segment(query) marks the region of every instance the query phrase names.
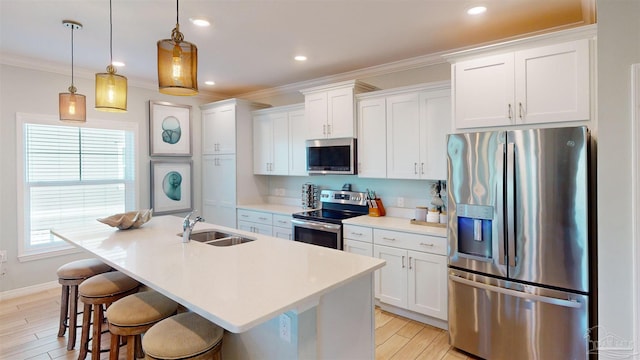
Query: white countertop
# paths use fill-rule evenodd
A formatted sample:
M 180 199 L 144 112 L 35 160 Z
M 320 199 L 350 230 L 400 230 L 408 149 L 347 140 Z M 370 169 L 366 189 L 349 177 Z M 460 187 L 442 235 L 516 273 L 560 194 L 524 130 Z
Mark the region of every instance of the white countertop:
M 237 208 L 240 209 L 273 213 L 290 216 L 294 213 L 310 210 L 312 209 L 303 209 L 302 206 L 296 206 L 276 204 L 263 203 L 261 204 L 256 204 L 238 205 Z
M 375 228 L 399 231 L 442 237 L 447 237 L 447 231 L 446 227 L 440 227 L 425 225 L 421 225 L 411 224 L 409 219 L 403 218 L 385 216 L 381 217 L 376 217 L 365 215 L 363 216 L 355 217 L 343 220 L 343 224 L 357 225 Z
M 182 219 L 174 216 L 159 216 L 135 230 L 118 230 L 97 222 L 89 229 L 54 233 L 69 242 L 94 254 L 115 268 L 170 297 L 229 331 L 236 333 L 243 332 L 286 311 L 292 310 L 303 311 L 318 304 L 321 296 L 353 280 L 384 266 L 385 260 L 362 256 L 327 248 L 290 241 L 205 223 L 197 223 L 193 232 L 212 228 L 256 239 L 250 242 L 228 247 L 218 247 L 191 241 L 187 243 L 181 242 Z

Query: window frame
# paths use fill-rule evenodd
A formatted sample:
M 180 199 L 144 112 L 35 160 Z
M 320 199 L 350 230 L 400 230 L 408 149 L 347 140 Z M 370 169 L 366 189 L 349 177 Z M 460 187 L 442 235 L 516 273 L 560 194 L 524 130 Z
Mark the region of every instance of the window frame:
M 24 113 L 16 113 L 16 163 L 17 189 L 16 193 L 17 201 L 17 224 L 18 246 L 18 260 L 21 262 L 41 259 L 81 252 L 78 248 L 65 242 L 59 245 L 42 247 L 37 249 L 30 249 L 27 243 L 26 228 L 26 216 L 25 211 L 27 197 L 25 193 L 26 189 L 25 142 L 25 135 L 24 128 L 25 124 L 32 124 L 54 126 L 60 126 L 128 131 L 132 132 L 133 146 L 134 150 L 132 167 L 134 171 L 133 190 L 133 207 L 137 208 L 140 201 L 140 193 L 139 148 L 139 127 L 138 123 L 126 121 L 89 120 L 85 123 L 78 124 L 61 122 L 57 116 L 40 114 Z

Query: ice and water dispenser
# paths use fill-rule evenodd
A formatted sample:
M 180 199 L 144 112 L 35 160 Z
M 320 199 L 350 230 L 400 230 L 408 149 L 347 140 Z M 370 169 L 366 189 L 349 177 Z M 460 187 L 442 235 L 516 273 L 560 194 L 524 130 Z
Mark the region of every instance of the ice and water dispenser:
M 475 258 L 483 258 L 489 260 L 492 256 L 492 224 L 494 212 L 493 206 L 466 204 L 456 204 L 457 220 L 458 224 L 458 252 L 460 256 L 467 256 Z

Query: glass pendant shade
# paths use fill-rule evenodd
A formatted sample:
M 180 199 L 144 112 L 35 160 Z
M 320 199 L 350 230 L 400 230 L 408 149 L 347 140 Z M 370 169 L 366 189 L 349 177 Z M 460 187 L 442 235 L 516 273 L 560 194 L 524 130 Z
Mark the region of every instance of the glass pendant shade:
M 172 39 L 165 39 L 157 42 L 157 53 L 158 73 L 159 91 L 165 94 L 181 96 L 198 95 L 197 74 L 197 48 L 194 44 L 184 41 L 177 42 Z
M 71 20 L 63 20 L 63 25 L 71 30 L 71 84 L 68 89 L 68 93 L 59 93 L 59 120 L 66 122 L 86 122 L 86 98 L 84 95 L 75 93 L 77 90 L 74 84 L 74 59 L 73 55 L 74 49 L 74 39 L 73 34 L 74 30 L 78 30 L 82 29 L 82 24 Z
M 76 94 L 74 89 L 70 88 L 70 93 L 59 93 L 59 117 L 61 121 L 72 122 L 86 122 L 86 95 Z
M 115 112 L 127 112 L 127 77 L 115 74 L 115 69 L 111 64 L 107 68 L 107 73 L 96 73 L 95 80 L 95 109 L 100 111 Z

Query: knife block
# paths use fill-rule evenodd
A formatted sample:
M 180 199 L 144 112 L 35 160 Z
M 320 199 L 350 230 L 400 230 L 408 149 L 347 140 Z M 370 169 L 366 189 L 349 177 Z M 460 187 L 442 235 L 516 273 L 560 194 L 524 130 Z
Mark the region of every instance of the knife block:
M 386 212 L 382 202 L 381 199 L 378 198 L 373 200 L 369 200 L 369 211 L 368 215 L 371 216 L 376 217 L 385 216 Z

